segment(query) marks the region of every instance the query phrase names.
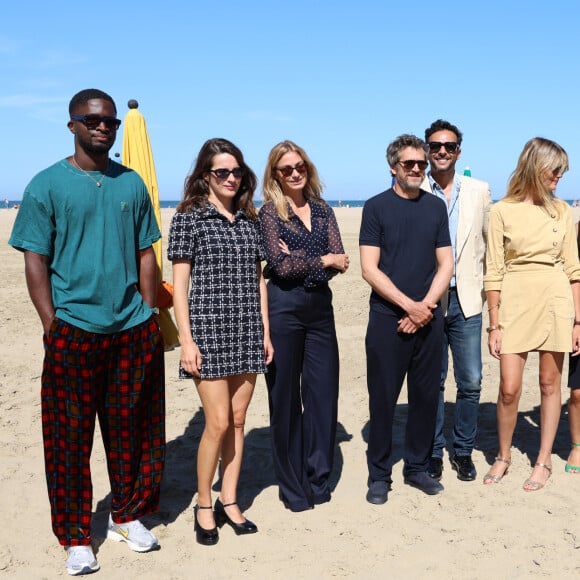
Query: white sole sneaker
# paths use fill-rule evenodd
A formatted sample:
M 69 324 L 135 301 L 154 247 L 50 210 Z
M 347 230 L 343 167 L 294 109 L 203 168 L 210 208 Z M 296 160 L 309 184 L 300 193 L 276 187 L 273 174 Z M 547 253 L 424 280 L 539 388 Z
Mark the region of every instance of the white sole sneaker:
M 150 531 L 138 520 L 121 524 L 114 523 L 110 515 L 107 530 L 107 538 L 117 542 L 125 542 L 131 550 L 142 553 L 157 549 L 159 545 L 158 541 L 155 535 Z
M 97 561 L 93 553 L 91 546 L 71 546 L 66 549 L 67 556 L 65 564 L 68 574 L 73 576 L 90 574 L 99 570 L 100 566 Z

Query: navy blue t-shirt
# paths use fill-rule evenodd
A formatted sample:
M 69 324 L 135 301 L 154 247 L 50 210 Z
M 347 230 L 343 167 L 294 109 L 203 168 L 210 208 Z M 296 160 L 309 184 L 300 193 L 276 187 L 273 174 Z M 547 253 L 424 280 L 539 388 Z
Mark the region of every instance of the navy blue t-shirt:
M 379 269 L 386 274 L 399 290 L 415 301 L 421 301 L 428 292 L 437 269 L 436 248 L 451 246 L 448 222 L 447 210 L 443 201 L 430 193 L 422 191 L 416 199 L 401 198 L 392 188 L 366 201 L 364 206 L 359 239 L 359 245 L 380 247 Z M 387 301 L 373 290 L 370 299 L 371 310 L 402 316 L 402 310 L 397 306 Z

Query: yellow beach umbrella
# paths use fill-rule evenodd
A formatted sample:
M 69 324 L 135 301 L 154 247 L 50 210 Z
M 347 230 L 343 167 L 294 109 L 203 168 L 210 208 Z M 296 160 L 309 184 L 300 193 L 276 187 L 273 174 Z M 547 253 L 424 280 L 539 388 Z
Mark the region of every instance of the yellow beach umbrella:
M 137 172 L 146 184 L 152 203 L 159 228 L 162 228 L 158 185 L 152 152 L 145 119 L 138 109 L 138 102 L 133 99 L 128 102 L 129 110 L 124 121 L 122 160 L 123 164 Z M 178 344 L 178 336 L 176 327 L 167 308 L 160 308 L 159 319 L 160 327 L 164 338 L 166 349 L 170 349 Z M 162 244 L 160 240 L 153 245 L 156 258 L 158 275 L 158 283 L 161 284 L 163 277 L 163 267 Z

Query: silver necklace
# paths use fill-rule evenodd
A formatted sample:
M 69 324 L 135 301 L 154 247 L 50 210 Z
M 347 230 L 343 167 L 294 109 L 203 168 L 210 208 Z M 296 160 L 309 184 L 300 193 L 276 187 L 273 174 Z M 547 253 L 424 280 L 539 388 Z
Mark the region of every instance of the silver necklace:
M 108 160 L 107 167 L 100 180 L 95 179 L 93 176 L 83 169 L 80 166 L 76 160 L 76 158 L 74 154 L 73 153 L 72 159 L 75 166 L 81 171 L 85 174 L 85 176 L 92 180 L 96 185 L 99 189 L 101 187 L 104 179 L 108 171 L 109 167 L 110 160 Z

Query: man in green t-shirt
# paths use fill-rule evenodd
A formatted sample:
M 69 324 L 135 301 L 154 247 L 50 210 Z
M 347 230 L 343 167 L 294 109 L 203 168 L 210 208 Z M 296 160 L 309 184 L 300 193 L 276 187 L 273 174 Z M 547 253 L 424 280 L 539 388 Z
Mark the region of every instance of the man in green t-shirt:
M 131 549 L 142 553 L 159 547 L 157 539 L 138 519 L 157 509 L 165 454 L 164 358 L 162 338 L 154 315 L 157 291 L 156 262 L 152 244 L 161 237 L 145 184 L 135 172 L 108 159 L 120 124 L 114 102 L 108 94 L 94 88 L 78 92 L 70 101 L 68 128 L 74 136 L 74 153 L 36 175 L 26 189 L 9 243 L 24 254 L 28 291 L 43 325 L 45 349 L 41 393 L 45 464 L 54 534 L 67 551 L 66 568 L 70 575 L 82 575 L 100 569 L 92 551 L 90 529 L 92 505 L 90 458 L 97 415 L 106 452 L 112 499 L 107 538 L 126 542 Z

